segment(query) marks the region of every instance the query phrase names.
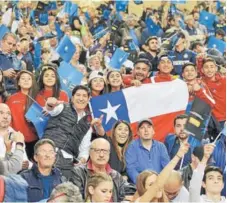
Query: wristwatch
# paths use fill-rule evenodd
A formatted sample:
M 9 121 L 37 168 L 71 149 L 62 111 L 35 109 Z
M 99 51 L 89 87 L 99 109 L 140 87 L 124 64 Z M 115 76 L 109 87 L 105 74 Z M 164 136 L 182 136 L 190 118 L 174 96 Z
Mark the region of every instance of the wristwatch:
M 16 145 L 20 145 L 20 146 L 24 147 L 24 143 L 22 142 L 16 142 Z

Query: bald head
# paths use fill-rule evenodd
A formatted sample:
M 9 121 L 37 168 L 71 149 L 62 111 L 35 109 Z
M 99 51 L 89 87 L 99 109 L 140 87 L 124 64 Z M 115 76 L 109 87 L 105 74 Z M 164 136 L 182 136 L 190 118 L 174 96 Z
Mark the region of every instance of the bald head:
M 110 150 L 110 144 L 106 139 L 102 138 L 98 138 L 94 140 L 91 142 L 91 148 L 95 148 L 99 146 L 99 147 L 102 146 L 107 146 Z
M 9 110 L 10 112 L 9 106 L 8 105 L 4 103 L 0 103 L 0 110 L 5 109 Z
M 98 167 L 103 167 L 104 169 L 109 160 L 110 150 L 110 144 L 106 139 L 102 138 L 98 138 L 94 140 L 93 140 L 91 144 L 90 151 L 90 157 L 92 164 Z
M 182 177 L 180 172 L 176 171 L 172 171 L 164 187 L 165 192 L 167 196 L 170 200 L 173 200 L 179 193 L 183 185 Z
M 9 127 L 11 120 L 11 112 L 8 106 L 9 105 L 3 104 L 5 103 L 0 103 L 0 129 L 7 129 Z

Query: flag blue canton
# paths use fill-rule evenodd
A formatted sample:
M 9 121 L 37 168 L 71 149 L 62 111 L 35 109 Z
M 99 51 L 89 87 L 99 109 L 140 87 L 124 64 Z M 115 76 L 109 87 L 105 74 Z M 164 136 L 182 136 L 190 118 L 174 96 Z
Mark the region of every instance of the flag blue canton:
M 111 130 L 116 121 L 120 120 L 124 120 L 130 123 L 129 115 L 128 114 L 128 110 L 126 102 L 124 95 L 122 91 L 112 93 L 103 95 L 95 97 L 90 100 L 90 105 L 92 113 L 95 118 L 99 118 L 102 115 L 104 115 L 102 123 L 105 130 L 106 131 L 107 131 Z
M 159 25 L 155 24 L 153 20 L 151 18 L 147 18 L 146 21 L 146 25 L 150 34 L 153 35 L 157 35 L 157 34 L 159 31 L 161 29 Z
M 77 16 L 78 8 L 77 4 L 73 3 L 69 1 L 66 1 L 64 5 L 64 12 L 69 14 L 69 16 Z
M 124 51 L 119 48 L 117 48 L 112 57 L 110 61 L 109 66 L 115 69 L 120 69 L 123 63 L 126 61 L 130 54 Z
M 49 117 L 42 114 L 43 109 L 38 103 L 34 102 L 29 109 L 25 116 L 28 120 L 32 122 L 35 127 L 35 128 L 40 139 L 42 138 L 46 127 L 48 123 Z
M 199 23 L 200 23 L 206 26 L 208 30 L 209 29 L 211 29 L 211 31 L 214 27 L 213 28 L 215 20 L 216 19 L 216 15 L 208 12 L 206 11 L 201 11 L 200 14 Z
M 73 90 L 75 86 L 80 84 L 82 79 L 83 79 L 83 74 L 79 71 L 76 69 L 71 65 L 63 61 L 64 62 L 61 62 L 60 66 L 57 70 L 60 78 L 61 88 L 62 89 L 67 92 L 68 96 L 71 97 L 72 93 L 72 89 Z
M 213 36 L 209 38 L 207 46 L 209 48 L 214 48 L 218 50 L 223 54 L 226 50 L 226 43 L 223 41 L 214 37 L 215 36 Z
M 117 12 L 122 11 L 124 11 L 122 12 L 126 11 L 128 4 L 128 0 L 122 0 L 120 1 L 116 1 L 116 11 L 119 11 Z
M 69 62 L 74 54 L 76 50 L 76 48 L 69 38 L 69 37 L 65 35 L 61 40 L 59 44 L 56 49 L 56 50 L 64 61 L 67 62 Z
M 9 28 L 8 30 L 7 26 L 5 26 L 4 24 L 0 26 L 0 41 L 4 36 L 5 34 L 9 32 Z
M 109 30 L 105 27 L 103 26 L 105 25 L 97 25 L 99 26 L 95 27 L 92 33 L 94 38 L 97 39 L 98 39 L 104 36 L 108 31 Z
M 185 4 L 186 2 L 186 0 L 171 0 L 171 3 L 176 4 Z

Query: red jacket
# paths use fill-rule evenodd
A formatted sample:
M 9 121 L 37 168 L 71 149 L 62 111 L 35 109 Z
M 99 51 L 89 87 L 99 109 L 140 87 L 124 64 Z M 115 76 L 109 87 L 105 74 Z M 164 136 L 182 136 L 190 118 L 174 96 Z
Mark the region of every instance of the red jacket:
M 159 72 L 155 75 L 156 76 L 151 77 L 151 81 L 152 83 L 165 82 L 171 81 L 175 79 L 173 75 L 169 74 L 170 75 L 163 74 Z
M 38 139 L 36 132 L 34 127 L 26 121 L 25 116 L 25 109 L 27 98 L 27 96 L 21 92 L 18 92 L 9 97 L 9 98 L 6 103 L 9 107 L 11 111 L 12 116 L 12 120 L 11 125 L 16 131 L 20 131 L 24 136 L 25 138 L 25 142 L 32 142 Z
M 51 90 L 44 90 L 40 91 L 37 95 L 35 99 L 39 104 L 39 105 L 44 106 L 45 106 L 45 105 L 47 98 L 52 97 L 53 93 L 53 91 Z M 59 95 L 58 100 L 66 102 L 69 102 L 69 99 L 67 93 L 61 90 Z
M 132 86 L 131 81 L 134 80 L 135 80 L 133 75 L 132 74 L 130 75 L 123 75 L 123 83 L 124 83 L 126 87 L 128 87 Z M 142 84 L 146 84 L 151 83 L 151 82 L 150 78 L 145 78 L 142 82 Z
M 212 107 L 210 108 L 213 108 L 215 104 L 215 101 L 208 87 L 202 80 L 198 79 L 196 79 L 196 81 L 201 87 L 201 89 L 197 91 L 193 91 L 195 92 L 189 94 L 189 102 L 193 101 L 195 99 L 195 95 L 196 96 L 204 101 Z
M 204 83 L 207 85 L 215 101 L 215 104 L 213 109 L 213 113 L 217 120 L 220 121 L 225 121 L 226 119 L 226 77 L 216 74 L 215 79 L 213 82 L 210 78 L 204 77 L 203 78 Z

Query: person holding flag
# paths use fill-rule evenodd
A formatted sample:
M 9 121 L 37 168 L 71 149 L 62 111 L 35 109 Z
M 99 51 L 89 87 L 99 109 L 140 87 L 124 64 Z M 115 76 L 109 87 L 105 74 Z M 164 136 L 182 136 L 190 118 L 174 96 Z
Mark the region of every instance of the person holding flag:
M 65 177 L 69 178 L 71 174 L 71 170 L 73 167 L 75 162 L 81 164 L 86 163 L 89 157 L 89 149 L 91 141 L 92 130 L 91 126 L 94 126 L 96 128 L 96 132 L 100 135 L 104 135 L 105 132 L 101 124 L 102 118 L 95 118 L 90 122 L 88 118 L 89 115 L 86 110 L 90 97 L 90 90 L 86 86 L 78 85 L 73 89 L 72 94 L 71 102 L 69 104 L 63 103 L 55 98 L 54 97 L 50 97 L 47 99 L 45 107 L 51 116 L 48 122 L 46 129 L 44 133 L 44 138 L 50 139 L 54 141 L 58 150 L 56 166 L 60 168 L 62 172 Z
M 189 102 L 194 102 L 192 101 L 196 98 L 194 97 L 198 97 L 203 100 L 212 107 L 215 105 L 215 101 L 213 97 L 210 92 L 209 88 L 207 86 L 201 79 L 197 78 L 197 71 L 196 66 L 192 63 L 186 63 L 182 68 L 182 75 L 184 79 L 188 86 L 189 94 Z M 188 108 L 187 111 L 189 110 Z
M 13 128 L 17 131 L 19 131 L 24 135 L 25 139 L 25 143 L 27 155 L 29 160 L 33 159 L 34 150 L 34 146 L 37 141 L 38 141 L 38 137 L 34 128 L 29 121 L 26 120 L 25 115 L 29 108 L 32 104 L 33 102 L 32 98 L 36 98 L 35 97 L 37 93 L 37 87 L 34 75 L 30 72 L 25 70 L 21 70 L 23 71 L 20 71 L 17 77 L 17 84 L 19 91 L 11 96 L 9 98 L 6 103 L 9 107 L 12 113 L 12 122 L 11 124 Z
M 165 142 L 164 142 L 168 152 L 170 159 L 172 159 L 173 158 L 180 147 L 182 143 L 188 142 L 190 144 L 190 148 L 189 150 L 177 165 L 175 169 L 177 170 L 178 169 L 183 167 L 187 165 L 191 162 L 191 155 L 193 151 L 194 148 L 201 145 L 201 143 L 194 137 L 186 132 L 185 131 L 185 127 L 188 117 L 188 115 L 182 114 L 183 115 L 178 115 L 174 120 L 174 128 L 175 134 L 170 134 L 165 138 Z

